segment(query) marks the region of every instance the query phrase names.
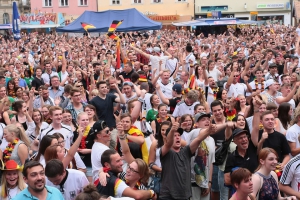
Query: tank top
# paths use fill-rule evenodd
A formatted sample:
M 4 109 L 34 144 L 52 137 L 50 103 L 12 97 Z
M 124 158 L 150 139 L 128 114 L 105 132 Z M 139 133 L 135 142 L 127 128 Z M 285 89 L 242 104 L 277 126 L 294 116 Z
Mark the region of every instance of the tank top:
M 162 148 L 156 148 L 156 154 L 155 152 L 156 158 L 154 162 L 156 166 L 161 168 L 160 153 L 160 149 Z
M 20 123 L 23 127 L 25 131 L 26 131 L 28 127 L 27 126 L 26 121 L 23 123 L 19 122 L 18 117 L 18 115 L 15 115 L 16 121 Z
M 11 154 L 10 160 L 13 160 L 17 162 L 17 164 L 21 166 L 22 164 L 20 159 L 18 155 L 18 149 L 20 144 L 24 144 L 24 142 L 20 140 L 19 141 L 15 146 Z
M 264 175 L 258 172 L 254 173 L 257 174 L 263 178 L 263 183 L 261 188 L 260 189 L 258 197 L 258 200 L 272 200 L 277 199 L 279 193 L 279 189 L 275 179 L 274 178 L 271 174 L 267 176 Z

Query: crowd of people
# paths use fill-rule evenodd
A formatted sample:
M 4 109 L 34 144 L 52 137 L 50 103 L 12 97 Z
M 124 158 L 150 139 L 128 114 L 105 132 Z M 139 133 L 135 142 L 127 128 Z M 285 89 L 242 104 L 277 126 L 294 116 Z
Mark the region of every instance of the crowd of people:
M 1 182 L 0 199 L 55 199 L 78 200 L 103 199 L 218 200 L 244 200 L 248 199 L 267 200 L 300 199 L 300 136 L 300 93 L 298 89 L 300 85 L 300 28 L 275 25 L 229 28 L 222 34 L 205 34 L 195 31 L 177 30 L 119 33 L 120 46 L 105 35 L 76 37 L 55 34 L 24 33 L 18 42 L 2 38 L 0 48 L 0 133 Z

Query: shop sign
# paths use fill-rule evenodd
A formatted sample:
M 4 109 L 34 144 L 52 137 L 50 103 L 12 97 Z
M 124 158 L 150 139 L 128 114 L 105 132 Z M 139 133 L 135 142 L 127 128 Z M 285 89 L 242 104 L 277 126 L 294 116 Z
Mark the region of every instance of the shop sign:
M 270 3 L 266 4 L 257 4 L 257 8 L 262 8 L 260 9 L 265 8 L 284 8 L 284 3 Z
M 149 18 L 155 21 L 175 21 L 179 20 L 179 15 L 166 15 L 164 16 L 146 16 Z
M 214 21 L 214 24 L 217 25 L 231 24 L 236 24 L 236 20 L 227 20 L 229 21 L 225 20 L 223 21 Z

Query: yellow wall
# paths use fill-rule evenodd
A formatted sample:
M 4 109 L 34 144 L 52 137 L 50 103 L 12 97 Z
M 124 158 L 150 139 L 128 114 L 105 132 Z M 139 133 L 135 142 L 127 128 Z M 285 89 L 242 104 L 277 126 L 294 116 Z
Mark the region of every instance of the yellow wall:
M 161 0 L 161 3 L 153 3 L 153 0 L 140 0 L 143 2 L 140 4 L 135 4 L 134 5 L 133 0 L 120 0 L 120 5 L 112 5 L 112 0 L 105 1 L 103 0 L 98 0 L 98 11 L 102 11 L 110 9 L 115 10 L 120 10 L 124 9 L 135 8 L 141 12 L 144 13 L 150 12 L 150 13 L 158 15 L 173 15 L 186 16 L 184 15 L 194 16 L 194 0 L 187 0 L 184 2 L 179 2 L 175 0 Z

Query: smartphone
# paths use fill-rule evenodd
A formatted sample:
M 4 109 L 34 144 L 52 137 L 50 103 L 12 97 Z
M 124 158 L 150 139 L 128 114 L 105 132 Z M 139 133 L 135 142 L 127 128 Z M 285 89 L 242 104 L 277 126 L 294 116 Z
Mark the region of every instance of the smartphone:
M 117 110 L 113 113 L 117 116 L 119 116 L 120 112 Z

